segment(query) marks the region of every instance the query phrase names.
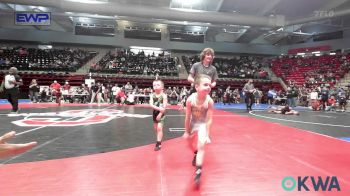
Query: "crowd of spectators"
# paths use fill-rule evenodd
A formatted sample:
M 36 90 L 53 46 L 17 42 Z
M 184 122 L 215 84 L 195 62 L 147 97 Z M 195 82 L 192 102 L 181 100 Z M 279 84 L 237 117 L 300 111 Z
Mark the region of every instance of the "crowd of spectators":
M 216 68 L 218 72 L 219 78 L 232 78 L 245 79 L 249 78 L 260 79 L 269 79 L 268 72 L 263 69 L 264 61 L 262 57 L 244 56 L 237 56 L 233 58 L 220 58 L 218 57 L 214 58 L 213 64 Z M 199 62 L 199 56 L 182 56 L 182 59 L 187 70 L 189 71 L 191 67 L 195 62 Z
M 350 63 L 350 55 L 337 54 L 337 55 L 310 56 L 306 57 L 296 56 L 298 55 L 283 56 L 273 59 L 271 63 L 272 69 L 277 76 L 282 78 L 286 82 L 290 80 L 299 85 L 305 84 L 310 87 L 312 86 L 316 87 L 322 84 L 327 84 L 331 86 L 335 85 L 339 79 L 344 77 L 345 74 L 349 71 Z
M 315 110 L 331 110 L 328 108 L 338 106 L 341 111 L 345 111 L 346 107 L 341 106 L 345 104 L 349 98 L 349 88 L 337 85 L 339 82 L 349 70 L 350 66 L 349 62 L 350 60 L 350 55 L 340 54 L 334 55 L 312 56 L 305 57 L 297 56 L 283 56 L 272 60 L 272 70 L 283 79 L 288 87 L 285 94 L 281 93 L 274 96 L 275 98 L 280 97 L 288 104 L 294 108 L 296 105 L 307 106 Z
M 107 54 L 98 62 L 93 64 L 90 70 L 91 72 L 108 73 L 122 74 L 135 75 L 149 75 L 174 76 L 178 76 L 178 72 L 177 62 L 176 58 L 173 58 L 162 53 L 157 56 L 153 53 L 153 54 L 146 55 L 143 51 L 138 52 L 137 54 L 129 50 L 119 50 L 115 52 L 111 52 Z
M 348 100 L 349 96 L 349 89 L 336 86 L 337 82 L 350 70 L 350 55 L 338 54 L 336 55 L 310 56 L 306 57 L 294 56 L 282 56 L 271 60 L 271 67 L 275 74 L 283 79 L 287 85 L 286 91 L 269 86 L 262 89 L 257 89 L 254 94 L 256 104 L 262 103 L 277 104 L 287 104 L 292 107 L 299 105 L 308 106 L 315 110 L 325 110 L 332 105 L 332 100 L 335 100 L 335 104 L 341 106 L 343 99 Z M 0 68 L 5 69 L 10 66 L 15 66 L 22 70 L 51 70 L 58 71 L 63 70 L 72 71 L 77 69 L 88 60 L 92 58 L 95 54 L 88 51 L 67 49 L 62 50 L 58 49 L 46 50 L 19 47 L 15 48 L 0 48 Z M 162 54 L 157 55 L 151 54 L 147 55 L 142 51 L 136 53 L 124 49 L 107 53 L 100 61 L 92 65 L 90 71 L 99 73 L 162 76 L 178 76 L 178 59 Z M 95 83 L 90 88 L 85 85 L 78 87 L 68 87 L 65 83 L 62 97 L 65 102 L 100 103 L 113 103 L 117 102 L 128 103 L 147 103 L 148 95 L 152 92 L 152 88 L 140 88 L 135 84 L 128 82 L 124 85 Z M 269 75 L 265 70 L 266 62 L 262 57 L 242 56 L 236 56 L 232 58 L 215 58 L 212 65 L 216 67 L 220 78 L 255 79 L 269 79 Z M 220 85 L 212 90 L 211 95 L 216 103 L 230 104 L 243 102 L 244 94 L 240 88 Z M 29 86 L 32 102 L 52 101 L 54 98 L 49 87 L 39 88 L 38 82 L 33 80 Z M 171 104 L 183 103 L 188 96 L 190 91 L 188 87 L 171 86 L 166 88 L 165 91 Z M 181 56 L 185 66 L 188 71 L 194 63 L 199 61 L 198 56 Z
M 16 47 L 12 48 L 8 47 L 2 47 L 0 50 L 0 69 L 7 69 L 12 66 L 16 67 L 20 70 L 39 71 L 59 71 L 74 72 L 95 56 L 96 52 L 85 51 L 80 49 L 42 49 L 32 48 Z

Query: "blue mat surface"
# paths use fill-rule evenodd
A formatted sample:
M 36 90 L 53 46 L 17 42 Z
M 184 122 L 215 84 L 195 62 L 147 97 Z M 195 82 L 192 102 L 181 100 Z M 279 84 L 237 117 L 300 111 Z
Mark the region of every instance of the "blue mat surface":
M 29 103 L 32 102 L 28 99 L 19 99 L 19 103 Z M 0 99 L 0 104 L 9 104 L 9 102 L 5 99 Z

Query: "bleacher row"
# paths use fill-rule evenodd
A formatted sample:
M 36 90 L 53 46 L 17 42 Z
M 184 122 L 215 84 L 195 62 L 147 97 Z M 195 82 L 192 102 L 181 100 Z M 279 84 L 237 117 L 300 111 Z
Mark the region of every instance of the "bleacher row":
M 178 73 L 177 60 L 163 55 L 156 56 L 152 55 L 145 55 L 141 52 L 135 54 L 126 50 L 121 50 L 106 55 L 97 63 L 91 67 L 90 71 L 96 71 L 97 73 L 77 75 L 58 73 L 55 71 L 68 68 L 62 65 L 64 64 L 68 65 L 78 61 L 80 65 L 93 57 L 93 53 L 81 50 L 55 50 L 49 51 L 37 49 L 14 48 L 10 49 L 1 49 L 0 54 L 0 67 L 3 71 L 2 76 L 10 66 L 15 66 L 19 68 L 20 74 L 24 81 L 24 85 L 20 88 L 24 93 L 28 92 L 28 86 L 32 78 L 38 80 L 39 85 L 49 85 L 55 80 L 62 84 L 67 81 L 73 86 L 78 86 L 82 84 L 86 78 L 92 77 L 96 82 L 100 82 L 106 84 L 123 84 L 129 82 L 136 84 L 141 87 L 150 87 L 156 75 L 160 75 L 167 86 L 188 86 L 189 84 L 186 79 L 178 79 Z M 299 57 L 286 57 L 276 58 L 271 61 L 272 69 L 276 75 L 287 81 L 292 80 L 297 84 L 302 84 L 311 77 L 318 77 L 314 74 L 328 74 L 333 75 L 336 81 L 343 77 L 348 71 L 350 55 L 324 55 L 326 56 L 301 58 Z M 266 62 L 261 57 L 237 56 L 233 58 L 215 58 L 213 64 L 217 68 L 219 75 L 218 88 L 224 88 L 228 87 L 241 89 L 248 78 L 254 78 L 256 87 L 264 91 L 273 88 L 277 90 L 283 89 L 279 83 L 271 81 L 266 73 L 262 68 L 266 66 Z M 199 61 L 198 56 L 187 57 L 183 56 L 182 59 L 188 71 L 193 63 Z M 59 62 L 61 63 L 55 66 L 59 69 L 48 68 L 47 65 Z M 38 67 L 33 67 L 31 63 L 37 63 Z M 56 72 L 46 73 L 48 69 Z M 43 73 L 37 72 L 32 72 L 36 70 L 43 71 Z M 68 69 L 67 71 L 74 72 L 73 70 Z M 79 58 L 84 57 L 84 60 Z
M 120 51 L 106 54 L 100 61 L 95 64 L 90 68 L 90 72 L 95 73 L 113 73 L 117 74 L 138 75 L 151 75 L 174 76 L 178 76 L 177 62 L 174 58 L 161 55 L 157 56 L 153 55 L 145 55 L 142 51 L 136 54 L 130 51 L 125 50 L 120 50 Z
M 39 86 L 48 86 L 53 83 L 54 80 L 63 85 L 65 81 L 69 81 L 70 86 L 79 86 L 83 83 L 85 83 L 85 79 L 89 79 L 90 78 L 89 74 L 85 75 L 72 75 L 60 73 L 49 74 L 41 73 L 20 72 L 20 76 L 22 77 L 24 85 L 21 88 L 21 98 L 28 98 L 29 85 L 32 79 L 37 79 Z M 156 78 L 152 77 L 142 78 L 143 77 L 133 76 L 113 75 L 93 75 L 91 78 L 95 79 L 95 83 L 99 82 L 103 84 L 116 84 L 123 85 L 130 81 L 133 85 L 137 85 L 141 88 L 152 87 L 152 81 Z M 228 86 L 235 88 L 241 89 L 244 84 L 247 81 L 243 79 L 229 79 L 219 79 L 218 84 L 218 88 L 224 89 Z M 178 86 L 180 87 L 185 86 L 189 87 L 189 82 L 185 79 L 179 79 L 174 77 L 170 78 L 164 77 L 160 79 L 162 79 L 167 87 L 171 87 Z M 273 82 L 269 80 L 256 80 L 255 85 L 257 88 L 262 89 L 266 91 L 270 88 L 281 89 L 281 85 L 277 82 Z M 0 76 L 2 79 L 6 71 L 0 71 Z
M 91 51 L 86 51 L 78 49 L 55 49 L 45 50 L 33 48 L 28 48 L 19 47 L 15 48 L 10 48 L 0 49 L 0 69 L 7 69 L 12 66 L 16 66 L 19 70 L 42 71 L 53 71 L 74 72 L 95 56 L 97 52 Z
M 262 79 L 269 79 L 268 74 L 265 70 L 262 69 L 263 65 L 263 58 L 258 56 L 257 57 L 249 56 L 237 56 L 233 58 L 218 58 L 218 57 L 214 59 L 212 64 L 216 67 L 218 74 L 219 78 L 239 78 L 243 79 L 247 78 Z M 188 57 L 186 56 L 182 56 L 182 59 L 188 72 L 190 71 L 192 65 L 200 60 L 198 56 L 192 56 Z
M 300 85 L 311 82 L 316 81 L 317 84 L 327 83 L 332 86 L 340 79 L 349 71 L 349 67 L 348 63 L 350 60 L 350 55 L 325 55 L 323 56 L 316 56 L 301 58 L 303 57 L 291 57 L 287 56 L 279 58 L 274 59 L 272 62 L 272 69 L 277 76 L 280 77 L 286 81 L 293 81 L 295 84 Z M 318 80 L 319 78 L 323 78 L 319 81 Z

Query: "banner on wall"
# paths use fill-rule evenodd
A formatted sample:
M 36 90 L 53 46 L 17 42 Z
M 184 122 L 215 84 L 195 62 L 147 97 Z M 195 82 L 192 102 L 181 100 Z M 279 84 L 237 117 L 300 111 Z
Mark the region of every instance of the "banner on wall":
M 36 25 L 34 26 L 41 25 L 50 25 L 51 23 L 51 13 L 49 12 L 15 12 L 15 25 Z

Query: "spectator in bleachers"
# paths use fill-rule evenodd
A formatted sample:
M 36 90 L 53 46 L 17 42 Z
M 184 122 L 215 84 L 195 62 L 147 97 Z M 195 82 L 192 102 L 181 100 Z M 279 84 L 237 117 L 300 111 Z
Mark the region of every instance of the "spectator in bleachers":
M 268 73 L 262 69 L 263 57 L 238 56 L 230 59 L 226 58 L 215 58 L 212 63 L 216 68 L 218 73 L 218 77 L 227 78 L 249 78 L 264 79 L 268 79 Z M 194 62 L 199 61 L 197 56 L 192 57 L 188 57 L 182 56 L 183 61 L 185 66 L 189 71 Z
M 18 67 L 24 70 L 56 71 L 75 71 L 95 55 L 97 53 L 91 53 L 87 51 L 78 50 L 62 50 L 58 49 L 44 50 L 32 48 L 24 48 L 22 47 L 18 49 L 7 49 L 3 50 L 3 53 L 0 53 L 0 59 L 6 59 L 6 66 L 10 65 Z
M 99 62 L 101 68 L 98 70 L 93 68 L 89 69 L 93 72 L 104 72 L 109 73 L 112 71 L 119 74 L 146 75 L 156 75 L 156 74 L 178 76 L 178 68 L 176 67 L 174 59 L 168 56 L 162 56 L 146 55 L 141 51 L 136 54 L 130 51 L 127 53 L 110 53 L 103 57 Z
M 285 80 L 295 79 L 298 85 L 302 85 L 303 83 L 307 83 L 309 88 L 313 88 L 319 86 L 322 84 L 327 84 L 331 86 L 335 84 L 339 78 L 343 77 L 347 73 L 349 69 L 346 62 L 341 55 L 325 55 L 321 56 L 294 57 L 287 56 L 272 61 L 273 66 L 272 69 L 276 75 L 281 77 L 285 76 Z

